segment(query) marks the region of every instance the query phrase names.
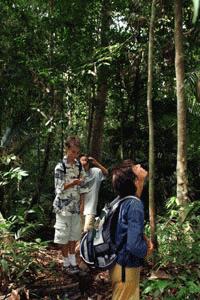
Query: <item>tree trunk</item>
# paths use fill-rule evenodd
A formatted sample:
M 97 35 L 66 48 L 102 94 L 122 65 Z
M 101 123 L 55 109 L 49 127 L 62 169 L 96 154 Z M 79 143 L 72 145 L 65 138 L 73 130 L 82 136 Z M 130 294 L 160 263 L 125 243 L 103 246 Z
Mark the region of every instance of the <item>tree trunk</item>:
M 91 95 L 89 100 L 90 100 L 88 104 L 88 129 L 87 146 L 87 153 L 89 153 L 91 141 L 92 127 L 94 116 L 94 107 L 95 91 L 95 84 L 93 84 L 91 90 Z
M 151 240 L 155 243 L 155 211 L 154 190 L 154 171 L 155 167 L 154 148 L 154 126 L 153 119 L 152 98 L 153 74 L 153 50 L 154 32 L 155 10 L 156 0 L 152 0 L 151 15 L 150 23 L 149 36 L 149 41 L 148 62 L 148 78 L 147 99 L 148 116 L 149 130 L 149 207 L 150 225 Z
M 132 102 L 133 100 L 134 102 L 134 107 L 133 126 L 132 139 L 134 142 L 130 150 L 130 157 L 132 157 L 136 158 L 138 153 L 137 141 L 137 138 L 139 134 L 139 128 L 138 123 L 139 125 L 138 118 L 139 108 L 140 90 L 140 65 L 141 61 L 142 60 L 138 59 L 135 64 L 136 70 L 135 78 L 133 87 L 133 91 L 131 95 Z
M 95 157 L 96 159 L 100 159 L 101 153 L 102 144 L 103 136 L 104 123 L 106 103 L 107 99 L 108 86 L 107 82 L 108 78 L 108 67 L 104 65 L 99 67 L 98 78 L 98 82 L 97 93 L 96 98 L 94 104 L 94 113 L 92 127 L 90 147 L 90 151 L 91 155 Z M 104 47 L 108 46 L 109 42 L 108 36 L 110 24 L 110 0 L 102 0 L 102 14 L 101 37 L 101 46 Z
M 124 158 L 124 151 L 125 147 L 124 143 L 125 144 L 124 136 L 125 128 L 124 130 L 125 119 L 127 116 L 126 112 L 125 114 L 124 104 L 124 100 L 122 92 L 121 95 L 121 106 L 120 123 L 121 123 L 120 126 L 120 133 L 119 131 L 120 135 L 120 157 L 122 161 Z
M 188 201 L 188 186 L 187 173 L 186 140 L 186 106 L 184 94 L 184 58 L 183 43 L 182 20 L 182 7 L 181 0 L 175 0 L 175 61 L 176 83 L 177 105 L 177 201 L 181 208 L 180 212 L 180 216 L 183 217 L 184 206 Z

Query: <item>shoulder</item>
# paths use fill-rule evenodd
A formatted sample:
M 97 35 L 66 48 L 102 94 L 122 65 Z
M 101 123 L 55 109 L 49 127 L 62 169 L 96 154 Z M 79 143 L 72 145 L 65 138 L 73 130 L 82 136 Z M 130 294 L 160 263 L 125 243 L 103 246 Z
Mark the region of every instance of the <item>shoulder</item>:
M 101 169 L 97 167 L 92 168 L 96 170 L 93 171 L 97 173 L 95 174 L 97 174 L 101 177 L 106 177 L 103 173 Z
M 101 170 L 100 169 L 96 167 L 92 167 L 93 168 L 90 168 L 89 172 L 91 177 L 92 176 L 99 176 L 97 175 L 101 174 Z
M 63 165 L 62 161 L 60 161 L 56 164 L 55 169 L 63 169 Z
M 64 168 L 63 163 L 64 162 L 60 161 L 56 164 L 55 169 L 55 171 L 64 171 Z
M 144 220 L 144 211 L 142 203 L 140 200 L 134 197 L 131 197 L 122 203 L 123 205 L 121 208 L 121 215 L 125 217 L 122 218 L 125 218 L 131 225 L 131 222 L 136 222 L 142 224 Z
M 96 173 L 101 173 L 101 169 L 96 167 L 92 167 L 90 170 L 91 172 Z
M 128 196 L 127 199 L 126 198 L 123 204 L 124 208 L 127 208 L 127 210 L 139 210 L 143 211 L 143 205 L 142 201 L 138 198 L 134 196 Z
M 96 167 L 91 168 L 94 169 L 93 172 L 93 176 L 95 176 L 100 182 L 104 180 L 105 178 L 106 180 L 106 177 L 103 173 L 101 169 Z

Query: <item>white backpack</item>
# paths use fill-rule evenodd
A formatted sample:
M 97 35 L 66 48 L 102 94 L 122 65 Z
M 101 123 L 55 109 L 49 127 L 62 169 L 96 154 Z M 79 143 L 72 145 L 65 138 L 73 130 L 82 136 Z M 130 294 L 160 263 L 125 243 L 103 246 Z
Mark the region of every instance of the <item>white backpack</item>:
M 100 216 L 100 221 L 97 227 L 86 232 L 81 239 L 80 244 L 80 256 L 88 266 L 101 270 L 107 270 L 111 268 L 115 264 L 117 257 L 118 252 L 122 249 L 125 240 L 122 241 L 119 246 L 116 246 L 115 239 L 115 235 L 118 219 L 119 212 L 121 204 L 127 199 L 133 196 L 128 196 L 120 199 L 118 196 L 109 204 L 104 207 Z

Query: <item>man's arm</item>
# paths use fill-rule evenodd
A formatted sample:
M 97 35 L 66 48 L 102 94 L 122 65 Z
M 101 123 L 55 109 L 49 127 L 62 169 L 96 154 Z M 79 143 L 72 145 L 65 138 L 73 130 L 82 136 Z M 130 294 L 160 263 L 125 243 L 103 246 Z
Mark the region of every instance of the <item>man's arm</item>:
M 75 179 L 72 181 L 64 184 L 64 190 L 74 187 L 75 185 L 79 185 L 84 181 L 81 179 L 76 179 L 78 178 Z
M 81 179 L 76 178 L 69 182 L 66 182 L 65 179 L 65 173 L 61 165 L 59 164 L 58 164 L 55 169 L 54 177 L 55 179 L 55 190 L 57 195 L 62 193 L 64 189 L 65 190 L 74 187 L 75 185 L 79 185 L 81 184 L 83 180 Z
M 93 157 L 89 157 L 89 160 L 92 160 L 93 165 L 100 169 L 101 169 L 102 172 L 104 176 L 108 176 L 108 169 L 106 168 L 95 159 Z

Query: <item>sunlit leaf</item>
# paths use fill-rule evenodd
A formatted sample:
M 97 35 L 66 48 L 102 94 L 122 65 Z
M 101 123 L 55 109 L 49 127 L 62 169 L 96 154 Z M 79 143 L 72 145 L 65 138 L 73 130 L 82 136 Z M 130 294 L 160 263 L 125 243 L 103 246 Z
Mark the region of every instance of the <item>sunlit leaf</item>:
M 192 22 L 195 23 L 197 19 L 199 11 L 199 8 L 200 0 L 193 0 L 194 11 L 193 18 Z

